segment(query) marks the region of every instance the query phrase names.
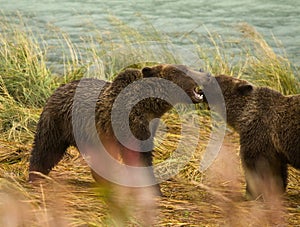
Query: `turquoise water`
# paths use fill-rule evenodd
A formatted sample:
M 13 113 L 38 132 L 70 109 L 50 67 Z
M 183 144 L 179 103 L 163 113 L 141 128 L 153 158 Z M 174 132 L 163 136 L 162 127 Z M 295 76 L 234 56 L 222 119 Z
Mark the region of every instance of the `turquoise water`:
M 16 12 L 20 13 L 28 25 L 33 29 L 43 33 L 49 26 L 54 26 L 69 34 L 72 42 L 79 44 L 82 42 L 81 36 L 92 35 L 96 28 L 99 32 L 109 30 L 111 25 L 108 20 L 109 15 L 114 15 L 129 25 L 138 29 L 142 29 L 145 19 L 151 23 L 155 28 L 168 36 L 172 40 L 184 46 L 186 44 L 182 37 L 186 34 L 197 36 L 197 34 L 207 33 L 207 31 L 219 33 L 226 41 L 226 37 L 234 36 L 235 32 L 233 28 L 239 23 L 245 22 L 255 27 L 276 50 L 276 46 L 273 37 L 280 41 L 285 49 L 288 56 L 295 65 L 300 66 L 300 2 L 297 0 L 266 0 L 262 1 L 254 0 L 243 1 L 239 0 L 227 0 L 223 1 L 217 0 L 204 1 L 200 0 L 177 0 L 173 1 L 157 0 L 136 0 L 120 1 L 88 0 L 86 1 L 80 0 L 0 0 L 0 8 L 5 15 L 12 20 L 18 23 L 18 17 L 16 17 Z M 53 43 L 53 38 L 48 41 Z

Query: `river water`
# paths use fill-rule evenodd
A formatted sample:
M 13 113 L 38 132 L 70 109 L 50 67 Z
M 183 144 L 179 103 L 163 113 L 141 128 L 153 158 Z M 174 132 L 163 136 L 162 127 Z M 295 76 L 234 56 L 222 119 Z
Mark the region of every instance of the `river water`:
M 177 40 L 180 44 L 180 37 L 184 34 L 195 34 L 211 32 L 216 32 L 225 38 L 235 33 L 232 28 L 239 23 L 245 22 L 249 24 L 259 31 L 271 45 L 276 45 L 272 41 L 274 37 L 281 42 L 289 58 L 296 66 L 300 66 L 300 4 L 299 0 L 251 0 L 244 1 L 240 0 L 176 0 L 172 1 L 166 0 L 135 0 L 119 1 L 113 0 L 109 1 L 103 0 L 0 0 L 0 8 L 7 18 L 18 23 L 17 12 L 22 15 L 28 26 L 31 26 L 33 30 L 37 29 L 42 33 L 50 25 L 54 26 L 67 33 L 70 37 L 72 42 L 80 45 L 83 35 L 93 35 L 93 31 L 109 30 L 110 24 L 108 18 L 112 15 L 118 18 L 130 26 L 139 29 L 143 26 L 145 19 L 153 25 L 156 29 L 172 39 Z M 182 41 L 183 46 L 186 44 Z

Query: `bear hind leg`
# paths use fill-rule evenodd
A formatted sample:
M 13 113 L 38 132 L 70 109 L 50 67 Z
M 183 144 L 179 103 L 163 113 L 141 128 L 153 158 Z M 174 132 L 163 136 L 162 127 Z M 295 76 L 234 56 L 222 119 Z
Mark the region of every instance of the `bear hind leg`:
M 63 157 L 66 151 L 70 144 L 68 143 L 61 136 L 54 137 L 57 139 L 53 139 L 53 134 L 49 136 L 44 135 L 42 138 L 39 133 L 36 136 L 34 145 L 31 154 L 29 168 L 29 181 L 33 181 L 41 177 L 41 175 L 33 172 L 38 172 L 43 174 L 48 175 L 51 170 Z

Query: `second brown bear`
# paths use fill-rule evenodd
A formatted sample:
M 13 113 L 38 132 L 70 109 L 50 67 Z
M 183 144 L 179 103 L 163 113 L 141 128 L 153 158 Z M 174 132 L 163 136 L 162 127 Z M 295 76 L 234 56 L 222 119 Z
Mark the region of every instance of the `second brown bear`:
M 235 129 L 240 134 L 240 153 L 245 174 L 247 186 L 247 193 L 253 200 L 262 196 L 264 200 L 268 200 L 278 196 L 285 191 L 287 184 L 287 166 L 288 164 L 300 170 L 300 95 L 289 96 L 285 96 L 278 92 L 266 87 L 257 87 L 243 80 L 224 75 L 214 77 L 203 89 L 204 94 L 210 96 L 210 99 L 206 100 L 212 108 L 218 111 L 225 109 L 227 123 Z M 214 87 L 218 84 L 223 94 L 224 100 L 218 100 L 214 99 Z

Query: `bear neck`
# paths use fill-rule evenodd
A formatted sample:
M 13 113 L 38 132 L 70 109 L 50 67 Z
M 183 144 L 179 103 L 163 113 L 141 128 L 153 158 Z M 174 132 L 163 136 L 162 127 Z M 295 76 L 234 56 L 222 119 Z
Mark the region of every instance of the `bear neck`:
M 240 132 L 241 125 L 244 123 L 244 116 L 245 110 L 248 104 L 248 102 L 247 100 L 243 100 L 240 102 L 234 103 L 230 103 L 226 105 L 226 120 L 228 125 L 232 127 L 235 131 Z

